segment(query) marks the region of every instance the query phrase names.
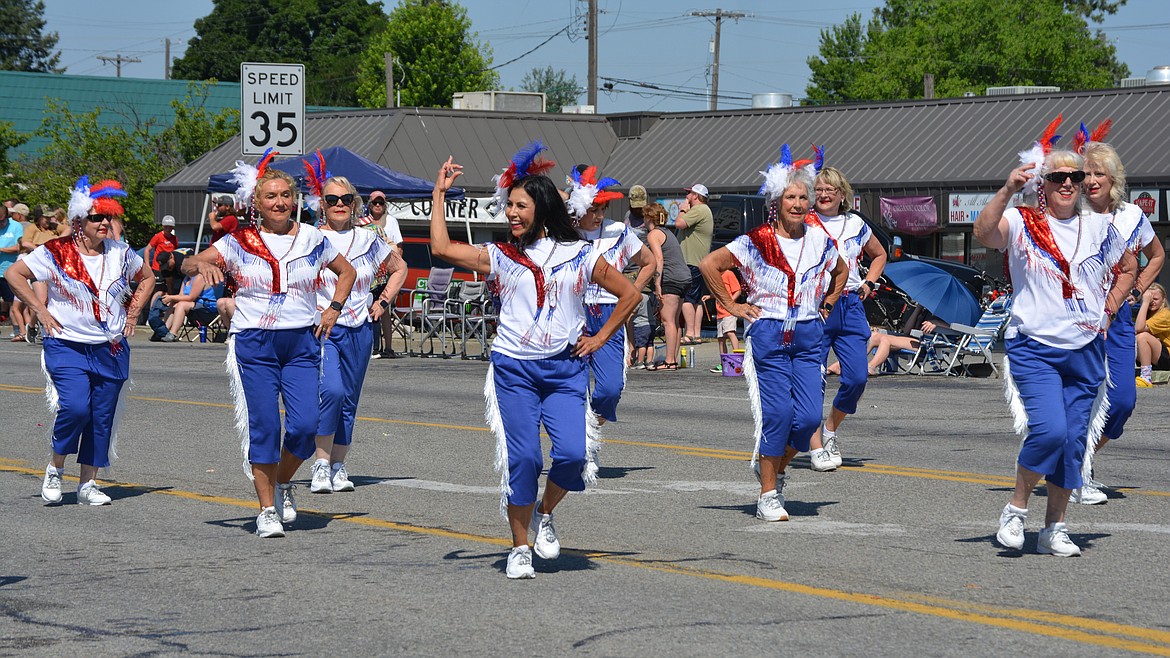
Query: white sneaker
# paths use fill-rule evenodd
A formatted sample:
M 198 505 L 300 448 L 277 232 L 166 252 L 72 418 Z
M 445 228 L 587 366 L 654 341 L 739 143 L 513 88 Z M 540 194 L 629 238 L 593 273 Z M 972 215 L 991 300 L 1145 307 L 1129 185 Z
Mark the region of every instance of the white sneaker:
M 277 506 L 280 512 L 281 521 L 284 523 L 293 523 L 297 517 L 297 513 L 295 499 L 293 491 L 297 486 L 289 482 L 288 484 L 278 484 L 276 500 Z
M 78 504 L 83 505 L 98 506 L 111 504 L 111 498 L 100 490 L 94 480 L 91 480 L 81 485 L 78 490 L 77 497 Z
M 834 464 L 829 453 L 825 448 L 811 450 L 809 454 L 811 464 L 811 468 L 815 471 L 822 472 L 832 471 L 837 468 Z
M 311 482 L 310 489 L 311 493 L 332 493 L 334 489 L 331 482 L 331 477 L 329 461 L 325 459 L 318 459 L 310 466 L 311 474 Z
M 1066 523 L 1056 522 L 1040 531 L 1037 546 L 1037 552 L 1041 554 L 1049 554 L 1061 557 L 1081 556 L 1081 549 L 1068 538 Z
M 528 546 L 519 546 L 512 549 L 507 560 L 506 574 L 509 579 L 530 579 L 535 578 L 535 572 L 532 563 L 532 557 L 531 552 Z
M 1106 503 L 1108 501 L 1108 497 L 1103 491 L 1086 481 L 1081 488 L 1072 490 L 1070 497 L 1070 502 L 1088 505 L 1094 505 Z
M 1009 502 L 1001 512 L 999 523 L 999 529 L 996 535 L 996 539 L 1002 547 L 1017 550 L 1022 550 L 1024 542 L 1024 524 L 1028 511 L 1012 507 Z
M 43 482 L 41 492 L 41 496 L 44 501 L 51 503 L 58 503 L 62 501 L 61 478 L 60 471 L 49 465 L 46 469 L 46 473 Z
M 536 533 L 533 548 L 536 554 L 540 557 L 547 560 L 553 560 L 559 557 L 560 545 L 553 522 L 553 513 L 543 514 L 538 511 L 539 502 L 534 510 L 530 526 Z
M 834 467 L 834 468 L 838 468 L 842 466 L 842 457 L 838 445 L 836 435 L 825 438 L 823 443 L 824 449 L 828 453 Z
M 256 533 L 260 538 L 279 537 L 285 537 L 284 529 L 280 519 L 274 507 L 267 507 L 262 509 L 256 520 L 257 529 Z
M 770 492 L 763 494 L 759 497 L 757 503 L 756 518 L 770 522 L 785 521 L 789 521 L 789 516 L 784 507 L 784 500 L 778 489 Z
M 351 492 L 355 490 L 355 485 L 348 477 L 348 473 L 344 462 L 332 466 L 331 483 L 333 492 Z

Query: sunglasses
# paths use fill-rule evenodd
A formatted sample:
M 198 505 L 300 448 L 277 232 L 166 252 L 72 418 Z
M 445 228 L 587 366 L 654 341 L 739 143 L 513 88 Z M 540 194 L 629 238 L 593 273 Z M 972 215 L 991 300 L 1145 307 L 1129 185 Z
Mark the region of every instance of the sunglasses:
M 100 223 L 104 221 L 111 220 L 111 217 L 107 215 L 96 214 L 87 216 L 87 221 L 95 223 Z
M 369 201 L 367 205 L 385 205 L 385 200 L 381 199 L 377 199 Z
M 1080 170 L 1071 172 L 1053 172 L 1042 175 L 1045 180 L 1058 185 L 1063 184 L 1070 179 L 1075 184 L 1082 183 L 1086 176 L 1086 172 Z
M 354 194 L 345 194 L 340 196 L 336 195 L 325 195 L 324 198 L 327 206 L 334 206 L 340 201 L 342 204 L 347 206 L 353 203 L 354 199 Z M 1083 178 L 1083 171 L 1082 176 Z

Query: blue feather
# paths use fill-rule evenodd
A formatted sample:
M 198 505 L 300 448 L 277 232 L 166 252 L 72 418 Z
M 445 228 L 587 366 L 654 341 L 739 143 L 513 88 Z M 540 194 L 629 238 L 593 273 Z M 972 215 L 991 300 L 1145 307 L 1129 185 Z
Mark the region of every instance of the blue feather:
M 78 180 L 75 186 L 75 189 L 81 189 L 85 188 L 89 186 L 88 179 L 88 175 L 82 175 Z
M 786 143 L 781 146 L 781 154 L 779 164 L 788 167 L 790 167 L 793 161 L 790 146 Z
M 519 179 L 528 175 L 528 171 L 532 163 L 540 152 L 544 151 L 545 147 L 540 140 L 534 140 L 516 153 L 512 160 L 516 167 L 516 178 Z
M 824 165 L 824 155 L 825 147 L 823 144 L 818 148 L 814 143 L 813 147 L 814 151 L 814 167 L 815 171 L 820 172 Z
M 600 190 L 613 186 L 621 186 L 620 182 L 613 178 L 609 177 L 605 177 L 598 181 L 596 186 Z
M 580 179 L 582 172 L 575 167 L 570 170 L 570 178 L 574 184 L 580 185 L 581 181 Z

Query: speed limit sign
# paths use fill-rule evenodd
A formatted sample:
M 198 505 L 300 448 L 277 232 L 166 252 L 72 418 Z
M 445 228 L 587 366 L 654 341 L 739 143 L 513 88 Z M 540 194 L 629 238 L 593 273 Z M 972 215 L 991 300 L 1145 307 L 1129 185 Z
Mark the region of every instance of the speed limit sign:
M 241 121 L 242 151 L 243 155 L 262 155 L 269 147 L 285 155 L 299 155 L 304 153 L 304 90 L 305 78 L 303 64 L 253 63 L 242 63 L 240 71 L 241 89 Z

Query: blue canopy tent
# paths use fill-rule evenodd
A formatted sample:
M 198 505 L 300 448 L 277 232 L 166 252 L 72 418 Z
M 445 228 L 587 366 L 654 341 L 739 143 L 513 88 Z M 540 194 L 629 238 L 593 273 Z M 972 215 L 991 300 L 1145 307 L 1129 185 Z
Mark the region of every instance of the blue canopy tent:
M 434 182 L 392 170 L 377 164 L 343 147 L 336 146 L 321 150 L 328 171 L 334 175 L 346 177 L 364 198 L 376 190 L 381 190 L 388 199 L 409 199 L 430 198 Z M 288 158 L 275 162 L 270 166 L 290 174 L 296 180 L 302 193 L 308 193 L 303 162 L 309 155 Z M 210 175 L 207 187 L 208 194 L 235 194 L 236 186 L 231 181 L 230 172 Z M 463 199 L 464 189 L 453 187 L 447 194 L 447 199 Z M 208 208 L 205 207 L 197 240 L 201 241 Z

